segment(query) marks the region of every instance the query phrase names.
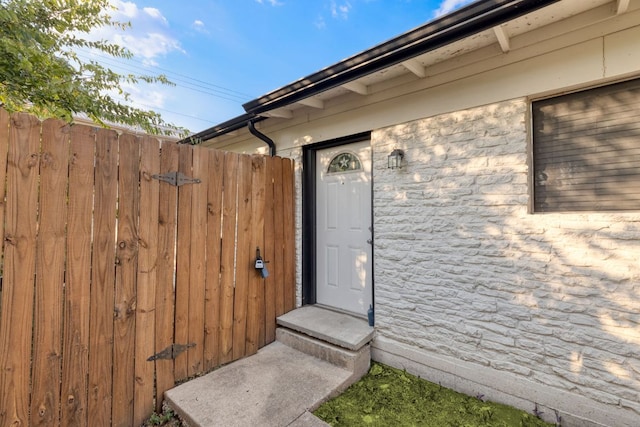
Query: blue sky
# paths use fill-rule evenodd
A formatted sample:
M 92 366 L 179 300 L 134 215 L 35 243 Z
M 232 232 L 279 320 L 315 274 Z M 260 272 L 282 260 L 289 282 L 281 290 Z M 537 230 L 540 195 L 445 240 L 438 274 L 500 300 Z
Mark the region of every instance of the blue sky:
M 143 85 L 128 88 L 135 106 L 157 111 L 168 121 L 196 132 L 206 129 L 243 113 L 242 104 L 289 83 L 398 35 L 471 2 L 471 0 L 168 0 L 110 0 L 117 10 L 110 13 L 114 20 L 131 22 L 132 27 L 122 33 L 110 28 L 97 31 L 96 36 L 127 46 L 136 57 L 130 61 L 98 57 L 103 64 L 120 73 L 165 74 L 177 86 Z M 89 52 L 79 52 L 86 59 L 93 55 Z

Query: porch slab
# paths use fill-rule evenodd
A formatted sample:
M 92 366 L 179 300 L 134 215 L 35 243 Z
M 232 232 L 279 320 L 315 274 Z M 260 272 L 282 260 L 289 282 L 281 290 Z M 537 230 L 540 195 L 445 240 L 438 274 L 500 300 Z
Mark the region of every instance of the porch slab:
M 374 328 L 369 326 L 366 320 L 313 305 L 308 305 L 289 312 L 277 318 L 278 325 L 307 335 L 350 350 L 357 351 L 372 340 L 374 332 Z
M 232 363 L 199 378 L 190 381 L 165 392 L 165 402 L 191 427 L 212 427 L 216 426 L 235 427 L 256 426 L 275 427 L 329 426 L 309 412 L 314 410 L 322 403 L 340 393 L 354 381 L 353 373 L 301 352 L 276 341 L 260 350 L 257 354 Z

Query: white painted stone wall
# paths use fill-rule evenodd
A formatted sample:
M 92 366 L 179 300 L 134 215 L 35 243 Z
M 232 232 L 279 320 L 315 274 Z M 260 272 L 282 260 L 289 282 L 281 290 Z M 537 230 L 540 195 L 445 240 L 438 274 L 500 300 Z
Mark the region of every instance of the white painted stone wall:
M 375 295 L 378 342 L 376 355 L 397 361 L 425 358 L 425 364 L 447 361 L 446 375 L 456 377 L 456 369 L 465 369 L 467 380 L 474 383 L 466 388 L 487 395 L 493 386 L 522 399 L 519 407 L 542 402 L 569 420 L 572 413 L 584 418 L 579 406 L 599 408 L 591 419 L 595 425 L 630 425 L 635 418 L 640 426 L 640 211 L 628 213 L 529 214 L 528 154 L 528 100 L 519 99 L 415 121 L 372 132 L 374 167 Z M 396 147 L 406 151 L 406 166 L 400 170 L 388 170 L 387 155 Z M 483 384 L 489 378 L 512 385 Z

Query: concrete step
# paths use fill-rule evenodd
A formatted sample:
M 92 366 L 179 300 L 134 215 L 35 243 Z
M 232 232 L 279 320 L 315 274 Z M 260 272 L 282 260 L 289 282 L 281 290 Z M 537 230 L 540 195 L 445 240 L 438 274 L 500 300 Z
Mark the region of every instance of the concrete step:
M 363 376 L 369 369 L 371 357 L 370 346 L 368 343 L 363 346 L 357 351 L 346 349 L 294 331 L 281 327 L 276 330 L 276 340 L 294 349 L 336 366 L 352 372 L 356 380 Z
M 165 392 L 165 402 L 177 412 L 188 425 L 194 427 L 234 426 L 297 427 L 320 427 L 328 425 L 313 415 L 312 411 L 325 401 L 337 395 L 359 379 L 367 372 L 370 362 L 370 342 L 373 337 L 373 330 L 365 320 L 315 306 L 305 306 L 277 318 L 280 326 L 276 331 L 276 341 L 263 348 L 256 354 L 229 364 L 208 374 L 185 383 Z
M 286 328 L 337 346 L 353 351 L 357 351 L 369 343 L 373 339 L 374 328 L 370 327 L 366 320 L 313 305 L 314 306 L 304 306 L 283 315 L 277 318 L 277 324 Z

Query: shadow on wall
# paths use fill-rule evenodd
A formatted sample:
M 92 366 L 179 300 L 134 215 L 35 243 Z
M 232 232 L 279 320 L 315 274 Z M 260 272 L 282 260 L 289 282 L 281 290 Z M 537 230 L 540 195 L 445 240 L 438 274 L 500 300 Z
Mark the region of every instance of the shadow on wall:
M 426 119 L 373 133 L 377 327 L 382 335 L 440 354 L 504 371 L 606 404 L 628 409 L 640 416 L 640 269 L 640 212 L 530 214 L 527 157 L 527 103 L 522 99 Z M 387 170 L 386 157 L 393 148 L 405 149 L 408 164 L 402 170 Z M 640 130 L 618 125 L 620 132 L 640 141 Z

